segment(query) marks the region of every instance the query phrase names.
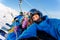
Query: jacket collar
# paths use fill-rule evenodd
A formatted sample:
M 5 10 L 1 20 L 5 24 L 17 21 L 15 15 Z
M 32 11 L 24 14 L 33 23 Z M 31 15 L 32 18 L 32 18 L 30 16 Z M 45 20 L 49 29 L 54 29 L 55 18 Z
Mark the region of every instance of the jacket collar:
M 48 20 L 48 16 L 44 15 L 46 16 L 41 17 L 43 18 L 43 20 L 39 25 L 43 26 L 47 25 L 47 22 L 46 21 Z

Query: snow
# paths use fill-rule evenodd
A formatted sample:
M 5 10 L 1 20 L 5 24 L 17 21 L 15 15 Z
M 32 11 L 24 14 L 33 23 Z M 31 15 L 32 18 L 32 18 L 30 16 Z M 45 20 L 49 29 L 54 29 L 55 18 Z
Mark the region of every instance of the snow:
M 16 11 L 16 10 L 6 6 L 4 4 L 0 3 L 0 29 L 4 26 L 9 29 L 9 27 L 4 24 L 7 23 L 11 24 L 14 17 L 17 17 L 15 16 L 19 15 L 18 11 Z

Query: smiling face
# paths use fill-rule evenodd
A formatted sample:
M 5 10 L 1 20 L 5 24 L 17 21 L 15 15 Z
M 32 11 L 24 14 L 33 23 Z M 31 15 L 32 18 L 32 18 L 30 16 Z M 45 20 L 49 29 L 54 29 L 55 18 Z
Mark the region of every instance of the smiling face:
M 38 14 L 34 14 L 32 17 L 33 21 L 35 21 L 39 20 L 40 16 Z

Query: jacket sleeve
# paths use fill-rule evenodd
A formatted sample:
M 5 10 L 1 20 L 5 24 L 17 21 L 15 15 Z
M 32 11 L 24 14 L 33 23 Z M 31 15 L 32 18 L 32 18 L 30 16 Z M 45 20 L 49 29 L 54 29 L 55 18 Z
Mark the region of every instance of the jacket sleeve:
M 60 40 L 60 27 L 57 32 L 58 34 L 57 33 L 58 39 L 59 40 Z
M 6 38 L 6 40 L 16 40 L 16 35 L 13 31 L 12 33 L 9 33 Z
M 58 38 L 58 40 L 60 40 L 60 24 L 58 24 L 57 34 Z
M 60 20 L 58 19 L 53 19 L 52 25 L 53 23 L 54 26 L 52 27 L 56 27 L 55 28 L 56 32 L 55 30 L 57 37 L 57 39 L 60 40 Z
M 33 24 L 31 25 L 24 31 L 23 32 L 19 37 L 18 39 L 27 38 L 32 37 L 36 37 L 36 24 Z

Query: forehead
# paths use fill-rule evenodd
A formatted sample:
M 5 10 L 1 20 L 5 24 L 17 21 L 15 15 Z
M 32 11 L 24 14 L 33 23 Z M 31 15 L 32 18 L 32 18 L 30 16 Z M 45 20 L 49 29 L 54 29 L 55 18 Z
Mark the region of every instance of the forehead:
M 38 16 L 36 15 L 40 16 L 36 13 L 34 14 L 32 15 L 34 16 Z

